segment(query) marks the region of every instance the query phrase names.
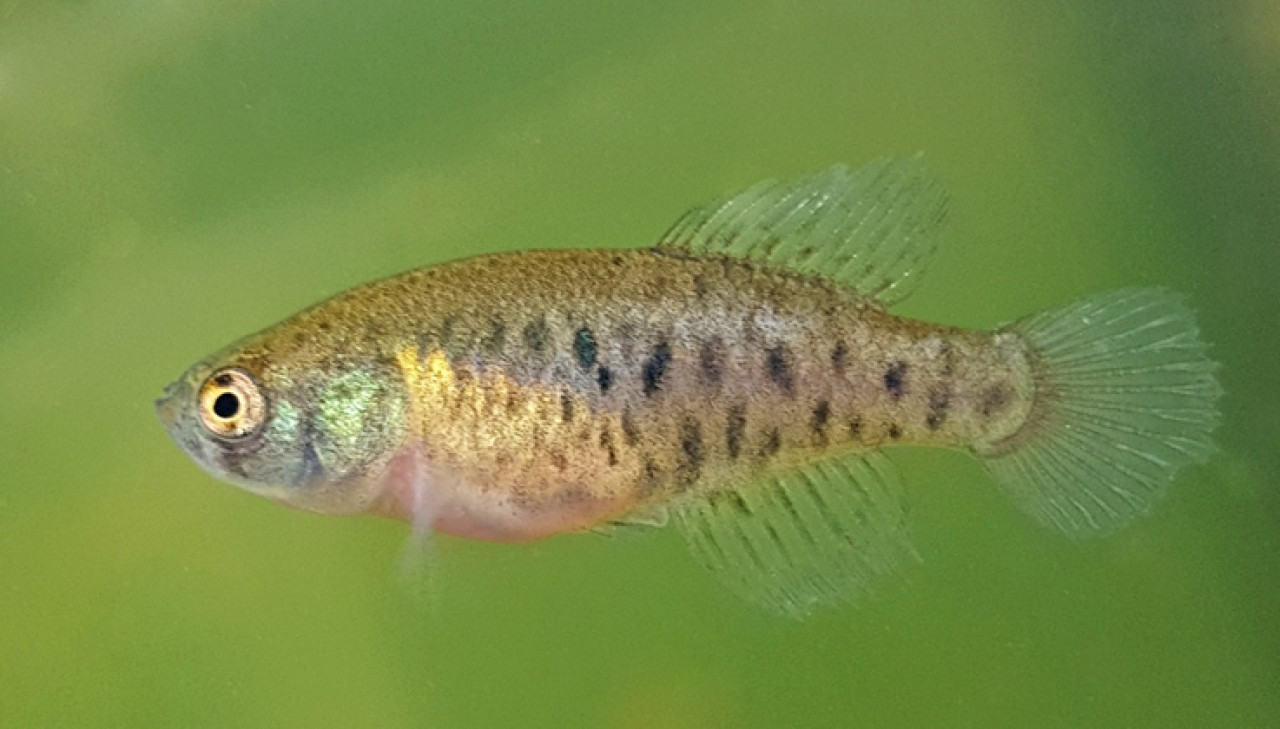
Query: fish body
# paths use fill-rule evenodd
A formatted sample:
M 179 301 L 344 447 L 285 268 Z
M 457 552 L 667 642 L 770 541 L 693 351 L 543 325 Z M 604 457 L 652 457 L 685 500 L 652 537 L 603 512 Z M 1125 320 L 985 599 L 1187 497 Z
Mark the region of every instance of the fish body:
M 791 183 L 766 183 L 686 215 L 656 247 L 636 250 L 545 250 L 482 256 L 400 274 L 347 291 L 212 355 L 171 386 L 157 407 L 173 439 L 208 471 L 291 506 L 332 514 L 376 513 L 459 536 L 498 541 L 522 541 L 628 523 L 662 524 L 674 513 L 699 558 L 745 596 L 790 615 L 857 594 L 874 574 L 892 570 L 910 550 L 903 531 L 900 485 L 878 449 L 898 444 L 965 448 L 979 455 L 1025 510 L 1072 534 L 1106 530 L 1141 512 L 1178 467 L 1207 457 L 1217 386 L 1188 312 L 1168 293 L 1142 289 L 1090 300 L 995 331 L 966 330 L 896 317 L 885 306 L 913 283 L 930 249 L 945 200 L 916 160 L 886 160 L 852 172 L 839 168 Z

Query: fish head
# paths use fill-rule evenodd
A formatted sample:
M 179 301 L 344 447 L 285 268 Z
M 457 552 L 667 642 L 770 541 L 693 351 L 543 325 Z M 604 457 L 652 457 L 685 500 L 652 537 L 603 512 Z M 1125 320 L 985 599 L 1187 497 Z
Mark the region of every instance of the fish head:
M 169 385 L 155 404 L 157 415 L 173 441 L 206 472 L 245 490 L 297 508 L 329 514 L 359 513 L 368 510 L 379 495 L 383 470 L 405 440 L 407 403 L 403 380 L 395 376 L 394 365 L 298 355 L 273 357 L 258 350 L 231 350 L 198 363 Z

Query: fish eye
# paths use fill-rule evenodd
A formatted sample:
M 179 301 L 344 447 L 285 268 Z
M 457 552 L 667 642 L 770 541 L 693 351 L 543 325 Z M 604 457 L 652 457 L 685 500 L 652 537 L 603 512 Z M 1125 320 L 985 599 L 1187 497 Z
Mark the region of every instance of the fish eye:
M 258 386 L 246 372 L 238 369 L 228 369 L 217 372 L 202 385 L 199 395 L 199 416 L 204 427 L 215 436 L 232 439 L 248 436 L 259 428 L 265 417 L 265 401 Z

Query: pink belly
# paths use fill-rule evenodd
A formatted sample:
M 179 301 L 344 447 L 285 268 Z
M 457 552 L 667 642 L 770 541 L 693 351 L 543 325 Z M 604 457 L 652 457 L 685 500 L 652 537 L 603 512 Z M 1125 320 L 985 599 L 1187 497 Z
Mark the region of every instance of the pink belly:
M 567 484 L 535 499 L 518 499 L 512 496 L 514 489 L 478 485 L 456 471 L 432 466 L 414 449 L 394 458 L 383 477 L 380 496 L 371 506 L 368 513 L 409 522 L 417 532 L 437 531 L 459 537 L 497 542 L 525 542 L 565 533 L 583 531 L 620 517 L 630 510 L 629 499 L 599 497 L 586 487 Z

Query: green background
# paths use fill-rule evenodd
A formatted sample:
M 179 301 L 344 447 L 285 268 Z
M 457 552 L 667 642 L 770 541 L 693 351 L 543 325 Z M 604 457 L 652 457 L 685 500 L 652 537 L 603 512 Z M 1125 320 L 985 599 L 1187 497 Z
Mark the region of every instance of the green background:
M 716 2 L 185 0 L 0 1 L 0 726 L 877 727 L 1280 727 L 1280 366 L 1280 5 L 1272 0 L 1141 2 L 984 0 L 980 2 Z M 578 535 L 518 547 L 439 539 L 433 598 L 416 599 L 396 575 L 407 532 L 399 523 L 298 514 L 213 481 L 166 440 L 150 408 L 163 385 L 202 355 L 318 299 L 366 279 L 478 252 L 539 247 L 636 246 L 652 242 L 683 209 L 758 180 L 921 149 L 952 192 L 951 235 L 920 291 L 899 310 L 929 320 L 983 327 L 1105 287 L 1164 284 L 1188 294 L 1224 368 L 1222 451 L 1209 465 L 1186 472 L 1154 515 L 1112 538 L 1077 544 L 1035 526 L 1003 499 L 974 462 L 959 452 L 895 450 L 909 483 L 914 537 L 924 562 L 859 606 L 792 624 L 740 603 L 694 565 L 674 531 L 618 541 Z

